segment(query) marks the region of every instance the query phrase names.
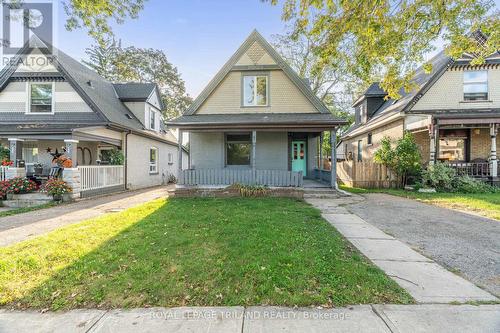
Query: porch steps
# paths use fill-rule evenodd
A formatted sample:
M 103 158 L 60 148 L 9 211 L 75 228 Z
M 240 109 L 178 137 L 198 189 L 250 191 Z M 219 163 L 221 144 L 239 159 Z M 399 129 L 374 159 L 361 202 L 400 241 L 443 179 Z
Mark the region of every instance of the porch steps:
M 339 198 L 343 196 L 342 193 L 339 192 L 330 188 L 323 188 L 317 187 L 319 188 L 304 188 L 304 198 L 307 199 L 307 198 L 314 199 L 335 199 Z
M 23 208 L 36 206 L 45 204 L 49 203 L 54 200 L 52 197 L 40 192 L 33 192 L 35 193 L 19 194 L 14 194 L 10 200 L 5 200 L 1 202 L 4 207 L 15 208 Z

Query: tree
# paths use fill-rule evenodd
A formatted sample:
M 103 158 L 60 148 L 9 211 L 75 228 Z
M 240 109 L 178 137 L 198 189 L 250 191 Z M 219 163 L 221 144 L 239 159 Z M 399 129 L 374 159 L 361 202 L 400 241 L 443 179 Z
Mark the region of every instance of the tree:
M 321 69 L 325 67 L 346 70 L 349 75 L 360 78 L 365 83 L 378 76 L 382 78 L 381 85 L 392 98 L 399 98 L 401 87 L 408 91 L 417 87 L 411 80 L 416 66 L 424 60 L 424 56 L 435 49 L 434 43 L 440 40 L 445 42 L 448 54 L 456 58 L 467 52 L 476 55 L 473 64 L 484 63 L 484 58 L 500 49 L 500 12 L 494 8 L 494 0 L 420 0 L 398 1 L 383 0 L 373 1 L 355 0 L 351 1 L 331 0 L 284 0 L 282 19 L 294 22 L 295 35 L 304 35 L 315 43 L 314 53 L 319 57 L 313 67 Z M 480 30 L 489 38 L 480 42 L 471 37 L 471 32 Z M 429 72 L 433 67 L 427 63 L 424 68 Z M 276 5 L 279 0 L 264 0 Z
M 68 17 L 65 26 L 67 30 L 71 31 L 80 28 L 86 28 L 91 36 L 100 44 L 104 43 L 106 39 L 112 37 L 113 33 L 110 24 L 110 20 L 120 25 L 128 18 L 134 19 L 138 17 L 138 13 L 143 9 L 145 0 L 62 0 L 63 4 L 64 10 Z
M 349 123 L 341 127 L 338 133 L 340 135 L 349 128 L 354 119 L 351 106 L 356 95 L 360 92 L 361 82 L 347 73 L 342 68 L 334 68 L 326 66 L 319 68 L 314 66 L 318 60 L 318 56 L 314 51 L 320 44 L 321 40 L 313 39 L 307 34 L 296 34 L 290 31 L 285 34 L 276 34 L 272 36 L 272 43 L 274 47 L 287 63 L 297 72 L 299 76 L 308 80 L 312 90 L 322 101 L 328 108 L 333 115 L 339 118 L 347 120 Z M 328 132 L 325 131 L 322 149 L 324 156 L 329 156 L 331 151 L 330 136 Z
M 416 174 L 421 168 L 421 156 L 419 148 L 415 141 L 414 136 L 409 132 L 405 132 L 404 136 L 396 141 L 395 146 L 392 145 L 392 140 L 388 137 L 384 137 L 381 141 L 380 148 L 375 152 L 374 157 L 375 162 L 386 166 L 400 177 L 401 177 L 401 182 L 403 186 L 407 184 L 408 176 Z
M 180 75 L 176 67 L 169 62 L 163 51 L 150 48 L 143 48 L 129 47 L 123 48 L 112 40 L 106 40 L 105 43 L 94 45 L 85 51 L 89 56 L 89 61 L 84 61 L 88 66 L 97 71 L 100 75 L 113 82 L 151 82 L 155 83 L 159 86 L 162 99 L 167 109 L 163 110 L 164 116 L 168 119 L 179 116 L 189 106 L 192 101 L 191 97 L 186 93 L 185 84 Z

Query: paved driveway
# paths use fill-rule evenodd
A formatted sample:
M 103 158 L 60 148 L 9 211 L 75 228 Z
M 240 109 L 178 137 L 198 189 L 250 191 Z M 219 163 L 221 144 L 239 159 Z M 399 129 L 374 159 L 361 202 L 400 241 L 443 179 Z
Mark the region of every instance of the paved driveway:
M 403 241 L 426 256 L 431 258 L 448 269 L 457 273 L 494 294 L 500 297 L 500 221 L 488 219 L 426 204 L 417 201 L 384 194 L 366 194 L 365 201 L 346 206 L 346 208 L 366 221 L 376 226 L 385 232 Z
M 0 247 L 6 246 L 35 237 L 66 225 L 76 223 L 88 219 L 100 216 L 104 214 L 119 211 L 159 198 L 168 196 L 168 190 L 174 187 L 171 185 L 144 189 L 140 190 L 124 192 L 101 197 L 90 198 L 72 203 L 10 216 L 0 218 Z

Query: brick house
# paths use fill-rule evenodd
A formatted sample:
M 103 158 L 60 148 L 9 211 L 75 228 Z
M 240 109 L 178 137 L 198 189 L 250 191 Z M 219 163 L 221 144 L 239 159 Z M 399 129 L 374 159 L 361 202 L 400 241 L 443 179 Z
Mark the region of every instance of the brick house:
M 497 148 L 500 143 L 500 138 L 497 134 L 500 121 L 500 53 L 497 52 L 486 58 L 485 64 L 476 66 L 470 64 L 473 57 L 467 54 L 459 59 L 452 59 L 442 51 L 429 61 L 433 66 L 431 73 L 426 73 L 421 66 L 417 71 L 413 79 L 419 88 L 409 92 L 401 91 L 400 99 L 386 99 L 387 94 L 381 89 L 378 83 L 374 83 L 354 102 L 355 114 L 355 123 L 341 138 L 338 146 L 339 156 L 354 162 L 372 162 L 375 151 L 379 148 L 381 139 L 386 136 L 394 139 L 401 138 L 406 130 L 413 133 L 420 147 L 424 165 L 439 161 L 444 162 L 457 169 L 460 173 L 487 180 L 498 180 Z

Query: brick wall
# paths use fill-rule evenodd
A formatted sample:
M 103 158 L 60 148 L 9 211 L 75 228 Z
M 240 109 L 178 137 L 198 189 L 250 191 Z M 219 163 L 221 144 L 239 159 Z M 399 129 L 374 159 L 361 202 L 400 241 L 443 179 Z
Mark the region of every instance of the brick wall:
M 490 129 L 486 128 L 481 128 L 479 134 L 475 134 L 473 129 L 471 135 L 471 143 L 470 148 L 471 146 L 470 156 L 471 160 L 478 159 L 478 158 L 483 159 L 488 159 L 490 154 L 491 146 Z M 497 136 L 497 150 L 500 141 L 500 137 Z

